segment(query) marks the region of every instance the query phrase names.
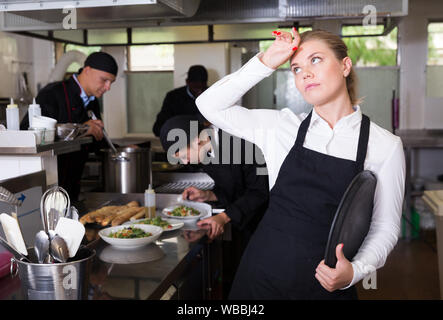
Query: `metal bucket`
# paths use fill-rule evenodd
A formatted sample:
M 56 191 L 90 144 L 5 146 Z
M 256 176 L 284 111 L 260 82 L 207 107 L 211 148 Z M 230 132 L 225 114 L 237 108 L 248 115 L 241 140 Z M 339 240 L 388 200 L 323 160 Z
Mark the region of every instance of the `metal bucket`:
M 85 247 L 81 247 L 78 251 L 72 262 L 48 264 L 28 263 L 11 257 L 11 272 L 14 276 L 19 275 L 23 292 L 25 296 L 28 300 L 79 300 L 88 298 L 89 277 L 92 263 L 92 259 L 96 256 L 95 250 Z
M 102 150 L 104 153 L 103 171 L 105 191 L 107 192 L 126 193 L 143 193 L 148 187 L 151 182 L 151 159 L 150 148 L 118 148 L 115 155 L 112 150 Z

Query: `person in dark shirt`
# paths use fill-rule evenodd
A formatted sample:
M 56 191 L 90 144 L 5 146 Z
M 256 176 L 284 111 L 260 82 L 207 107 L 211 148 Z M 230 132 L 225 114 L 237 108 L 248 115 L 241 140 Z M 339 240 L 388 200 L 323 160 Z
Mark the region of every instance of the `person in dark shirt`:
M 224 293 L 228 293 L 236 270 L 244 250 L 268 206 L 269 190 L 268 176 L 264 159 L 262 164 L 257 160 L 261 153 L 251 144 L 242 139 L 233 136 L 213 126 L 199 114 L 178 116 L 167 120 L 161 130 L 160 139 L 164 149 L 168 152 L 168 159 L 175 158 L 186 164 L 200 164 L 203 171 L 209 175 L 214 181 L 215 185 L 213 190 L 200 190 L 194 187 L 186 188 L 182 195 L 184 199 L 202 202 L 214 202 L 226 211 L 202 220 L 196 224 L 202 228 L 207 229 L 209 238 L 213 239 L 222 234 L 227 223 L 231 223 L 231 241 L 223 241 L 224 279 Z M 183 134 L 175 136 L 178 131 L 170 131 L 178 128 Z M 186 137 L 185 141 L 179 141 L 182 137 Z M 191 125 L 197 125 L 192 130 Z
M 103 135 L 103 130 L 104 126 L 100 114 L 100 107 L 98 98 L 102 97 L 104 93 L 110 90 L 111 84 L 115 81 L 118 70 L 117 64 L 114 58 L 110 55 L 104 52 L 95 52 L 88 56 L 82 69 L 67 80 L 51 83 L 41 89 L 36 98 L 36 102 L 40 104 L 42 116 L 46 116 L 57 120 L 58 123 L 74 123 L 85 124 L 89 127 L 86 134 L 94 137 L 94 145 L 84 145 L 80 151 L 57 156 L 58 168 L 58 184 L 66 190 L 73 201 L 77 200 L 80 190 L 80 180 L 89 152 L 96 150 L 106 145 L 102 143 Z M 27 130 L 30 125 L 27 114 L 23 119 L 20 126 L 22 130 Z M 89 110 L 93 111 L 98 120 L 91 120 L 88 115 Z
M 186 86 L 180 87 L 168 92 L 163 102 L 161 110 L 158 114 L 153 127 L 153 132 L 156 136 L 160 136 L 160 131 L 164 123 L 169 119 L 175 116 L 182 115 L 190 115 L 199 113 L 195 103 L 195 100 L 207 87 L 208 74 L 206 68 L 201 65 L 194 65 L 189 68 L 186 82 Z

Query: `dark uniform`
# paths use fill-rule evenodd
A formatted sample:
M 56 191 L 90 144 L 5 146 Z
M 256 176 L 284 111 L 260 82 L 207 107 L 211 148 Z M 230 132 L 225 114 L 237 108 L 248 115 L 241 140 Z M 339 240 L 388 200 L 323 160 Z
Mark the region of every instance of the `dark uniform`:
M 163 102 L 161 110 L 157 115 L 156 121 L 153 127 L 153 132 L 156 136 L 160 136 L 160 132 L 161 128 L 165 122 L 169 119 L 179 115 L 194 115 L 199 113 L 198 109 L 195 103 L 195 99 L 188 91 L 187 86 L 183 86 L 168 92 Z
M 252 145 L 240 138 L 241 152 L 241 160 L 238 164 L 234 162 L 234 139 L 240 139 L 218 129 L 219 143 L 219 155 L 217 156 L 220 161 L 219 164 L 214 164 L 202 165 L 202 170 L 206 173 L 214 180 L 215 184 L 213 191 L 217 198 L 220 205 L 224 208 L 232 226 L 231 233 L 232 237 L 231 241 L 223 241 L 223 269 L 224 291 L 226 295 L 230 290 L 233 279 L 244 251 L 251 237 L 255 231 L 265 212 L 268 206 L 269 192 L 268 175 L 257 174 L 258 169 L 265 169 L 265 165 L 258 165 L 255 161 L 252 163 L 248 163 L 245 158 L 245 152 L 246 144 Z M 224 139 L 231 139 L 229 144 L 230 164 L 222 164 Z M 253 150 L 251 146 L 249 150 Z
M 60 123 L 83 123 L 90 120 L 87 114 L 87 110 L 92 110 L 100 120 L 100 108 L 98 99 L 91 100 L 86 108 L 80 95 L 81 89 L 72 76 L 68 80 L 64 81 L 51 83 L 44 87 L 38 94 L 35 101 L 41 106 L 41 111 L 42 115 L 56 119 Z M 66 190 L 72 200 L 77 200 L 80 190 L 80 179 L 89 153 L 97 150 L 104 145 L 100 142 L 94 142 L 94 145 L 83 145 L 80 151 L 57 156 L 58 164 L 58 184 Z M 27 114 L 23 119 L 20 126 L 22 130 L 27 130 L 30 125 Z

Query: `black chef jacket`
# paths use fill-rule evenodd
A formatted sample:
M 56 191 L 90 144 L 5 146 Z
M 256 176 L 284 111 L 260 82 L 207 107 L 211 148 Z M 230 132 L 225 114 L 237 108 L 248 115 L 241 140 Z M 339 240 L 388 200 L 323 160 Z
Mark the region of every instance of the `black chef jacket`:
M 175 116 L 182 115 L 190 115 L 199 113 L 198 109 L 195 103 L 195 99 L 188 94 L 187 89 L 187 85 L 168 92 L 163 102 L 161 110 L 157 115 L 156 121 L 153 127 L 153 133 L 159 137 L 161 128 L 166 121 L 171 118 Z
M 251 148 L 251 143 L 241 139 L 241 164 L 234 164 L 234 146 L 233 142 L 234 136 L 228 134 L 218 129 L 219 147 L 215 155 L 219 160 L 219 164 L 213 164 L 201 165 L 203 171 L 209 175 L 215 182 L 215 188 L 212 190 L 217 197 L 219 204 L 225 209 L 225 213 L 230 217 L 232 228 L 232 242 L 224 242 L 223 254 L 224 266 L 224 293 L 230 292 L 230 286 L 244 250 L 249 240 L 267 209 L 269 194 L 269 188 L 268 175 L 257 175 L 257 169 L 267 167 L 264 165 L 258 165 L 255 160 L 252 164 L 248 164 L 245 158 L 245 148 L 248 143 Z M 230 139 L 230 144 L 229 152 L 230 164 L 222 164 L 224 150 L 222 149 L 223 139 Z
M 81 89 L 72 76 L 68 80 L 51 83 L 40 90 L 36 98 L 36 102 L 40 104 L 42 116 L 46 116 L 56 119 L 58 123 L 83 123 L 89 120 L 87 113 L 88 110 L 92 110 L 98 119 L 100 119 L 100 108 L 98 99 L 91 100 L 86 108 L 80 95 Z M 80 192 L 80 181 L 89 152 L 97 151 L 104 146 L 102 142 L 94 141 L 94 145 L 83 145 L 80 151 L 57 156 L 58 164 L 58 184 L 66 190 L 73 201 L 78 200 L 78 196 Z M 28 114 L 23 119 L 20 126 L 22 130 L 27 130 L 29 126 Z

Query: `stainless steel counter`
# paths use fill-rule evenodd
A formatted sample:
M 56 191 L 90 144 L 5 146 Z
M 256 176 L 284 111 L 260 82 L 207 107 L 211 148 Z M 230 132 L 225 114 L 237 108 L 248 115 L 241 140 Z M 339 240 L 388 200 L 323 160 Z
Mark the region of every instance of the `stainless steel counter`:
M 217 240 L 208 245 L 205 231 L 201 230 L 194 224 L 187 224 L 179 230 L 164 232 L 160 238 L 153 244 L 134 251 L 128 250 L 118 250 L 110 246 L 98 237 L 99 227 L 91 225 L 87 225 L 88 246 L 95 249 L 97 254 L 94 260 L 90 280 L 90 299 L 167 299 L 171 297 L 190 299 L 208 299 L 207 293 L 211 292 L 208 266 L 209 253 L 218 244 Z M 81 214 L 108 204 L 124 204 L 135 199 L 143 205 L 143 194 L 87 193 L 83 202 L 83 208 L 79 208 Z M 23 295 L 17 287 L 9 293 L 2 292 L 2 287 L 11 288 L 18 279 L 7 278 L 0 281 L 0 296 L 9 299 L 22 299 Z M 157 194 L 156 200 L 157 210 L 176 202 L 177 194 Z M 197 286 L 193 291 L 189 291 L 189 284 L 202 281 L 201 286 Z
M 416 130 L 397 130 L 396 133 L 402 140 L 404 147 L 417 148 L 443 148 L 443 130 L 434 130 L 418 129 Z
M 50 151 L 52 155 L 58 155 L 72 152 L 79 151 L 82 144 L 88 144 L 93 142 L 92 137 L 84 137 L 69 141 L 57 141 L 50 144 L 38 145 L 34 147 L 0 147 L 0 155 L 33 155 Z
M 412 200 L 414 196 L 420 196 L 422 193 L 414 193 L 412 190 L 412 163 L 415 152 L 413 151 L 420 149 L 434 149 L 443 148 L 443 130 L 428 130 L 424 129 L 418 130 L 397 130 L 396 133 L 402 140 L 405 153 L 406 172 L 405 191 L 404 211 L 406 217 L 409 221 L 405 225 L 405 236 L 407 240 L 411 239 L 412 231 L 412 227 L 410 224 L 412 220 L 412 215 L 411 213 L 413 202 Z

